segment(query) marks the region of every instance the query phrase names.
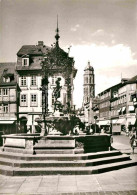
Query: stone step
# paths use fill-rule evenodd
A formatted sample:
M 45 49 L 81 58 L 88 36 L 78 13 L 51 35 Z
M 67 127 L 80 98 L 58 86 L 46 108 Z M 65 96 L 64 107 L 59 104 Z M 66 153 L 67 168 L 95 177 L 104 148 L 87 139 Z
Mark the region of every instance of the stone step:
M 107 157 L 103 158 L 83 160 L 67 161 L 57 161 L 53 160 L 37 161 L 30 161 L 30 162 L 22 160 L 12 160 L 10 159 L 0 158 L 0 164 L 3 165 L 15 167 L 25 168 L 26 167 L 45 167 L 81 167 L 92 166 L 96 166 L 98 165 L 111 163 L 123 161 L 129 160 L 131 158 L 127 155 L 119 155 L 117 156 Z
M 109 164 L 95 166 L 81 167 L 55 167 L 33 168 L 20 168 L 16 167 L 4 166 L 0 165 L 0 174 L 14 176 L 30 176 L 47 175 L 59 175 L 57 174 L 66 175 L 73 175 L 96 174 L 104 172 L 112 171 L 113 170 L 117 170 L 121 168 L 125 168 L 131 166 L 136 166 L 137 164 L 137 162 L 136 162 L 132 160 L 127 160 L 129 161 L 111 163 Z
M 46 149 L 38 150 L 40 149 L 35 149 L 34 152 L 36 155 L 39 154 L 79 154 L 84 153 L 84 150 L 82 149 L 68 149 L 62 150 L 64 149 Z
M 28 154 L 33 154 L 31 153 L 38 154 L 73 154 L 84 153 L 84 149 L 36 149 L 33 151 L 29 151 Z M 5 147 L 4 150 L 4 152 L 14 153 L 18 154 L 16 153 L 23 153 L 24 151 L 24 149 L 16 148 Z
M 35 161 L 39 160 L 41 161 L 48 160 L 52 160 L 65 161 L 63 160 L 69 161 L 80 160 L 93 159 L 106 157 L 113 156 L 121 155 L 121 153 L 120 152 L 116 150 L 111 150 L 113 151 L 108 151 L 92 153 L 73 154 L 35 154 L 37 155 L 25 154 L 14 153 L 4 152 L 0 151 L 0 158 L 6 158 L 18 160 Z

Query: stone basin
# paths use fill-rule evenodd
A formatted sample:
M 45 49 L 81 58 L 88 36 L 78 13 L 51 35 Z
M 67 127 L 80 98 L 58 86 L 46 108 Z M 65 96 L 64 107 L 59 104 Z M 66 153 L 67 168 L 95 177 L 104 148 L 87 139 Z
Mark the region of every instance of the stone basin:
M 79 136 L 70 135 L 64 136 L 60 135 L 56 135 L 40 136 L 40 134 L 11 134 L 9 135 L 3 135 L 3 151 L 8 151 L 13 152 L 30 154 L 45 153 L 48 151 L 48 153 L 53 153 L 53 151 L 63 151 L 64 153 L 69 150 L 70 153 L 75 153 L 79 151 L 85 153 L 91 152 L 106 151 L 110 150 L 111 144 L 111 135 L 104 134 L 102 135 L 97 134 L 91 135 L 77 135 Z

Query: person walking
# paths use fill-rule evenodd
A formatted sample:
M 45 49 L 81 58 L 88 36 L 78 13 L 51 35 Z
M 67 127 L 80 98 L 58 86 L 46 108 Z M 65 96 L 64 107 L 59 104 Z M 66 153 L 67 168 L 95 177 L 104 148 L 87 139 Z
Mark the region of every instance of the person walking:
M 136 139 L 135 141 L 136 137 L 136 129 L 134 127 L 132 131 L 131 130 L 130 139 L 131 149 L 133 154 L 134 154 L 134 150 L 136 146 Z

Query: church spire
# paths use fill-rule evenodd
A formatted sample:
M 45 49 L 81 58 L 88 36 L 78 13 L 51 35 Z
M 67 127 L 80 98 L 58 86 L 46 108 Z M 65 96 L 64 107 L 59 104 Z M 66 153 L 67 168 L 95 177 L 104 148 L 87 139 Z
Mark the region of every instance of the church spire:
M 59 38 L 60 38 L 59 34 L 58 21 L 58 14 L 57 17 L 57 26 L 55 38 L 56 40 L 56 46 L 59 46 Z

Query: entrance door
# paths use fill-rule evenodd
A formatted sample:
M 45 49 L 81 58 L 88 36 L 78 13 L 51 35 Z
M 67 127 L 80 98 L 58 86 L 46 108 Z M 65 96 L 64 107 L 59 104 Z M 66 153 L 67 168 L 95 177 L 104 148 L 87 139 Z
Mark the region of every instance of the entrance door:
M 20 133 L 27 133 L 27 119 L 24 117 L 23 116 L 20 120 Z

